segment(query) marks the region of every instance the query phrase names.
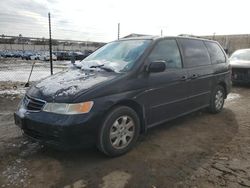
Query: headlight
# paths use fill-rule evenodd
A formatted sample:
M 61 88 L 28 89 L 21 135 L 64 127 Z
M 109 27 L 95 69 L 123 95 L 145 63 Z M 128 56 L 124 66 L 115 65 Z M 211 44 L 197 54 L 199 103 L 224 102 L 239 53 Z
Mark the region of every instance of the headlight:
M 91 109 L 94 103 L 92 102 L 94 101 L 90 101 L 86 102 L 73 104 L 61 103 L 47 103 L 43 109 L 43 111 L 55 113 L 60 114 L 81 114 L 88 113 Z

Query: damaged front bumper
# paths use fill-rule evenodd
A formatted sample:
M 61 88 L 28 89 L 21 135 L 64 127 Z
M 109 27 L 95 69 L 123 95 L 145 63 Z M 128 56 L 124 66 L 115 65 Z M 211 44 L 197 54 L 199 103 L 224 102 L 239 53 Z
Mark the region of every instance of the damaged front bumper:
M 23 131 L 25 135 L 26 135 L 32 139 L 38 141 L 42 143 L 64 149 L 65 148 L 77 148 L 85 146 L 89 146 L 95 144 L 97 133 L 99 123 L 96 120 L 101 118 L 95 118 L 95 114 L 68 115 L 63 115 L 45 112 L 42 111 L 38 112 L 27 112 L 29 111 L 22 112 L 20 110 L 14 113 L 15 124 L 20 127 Z

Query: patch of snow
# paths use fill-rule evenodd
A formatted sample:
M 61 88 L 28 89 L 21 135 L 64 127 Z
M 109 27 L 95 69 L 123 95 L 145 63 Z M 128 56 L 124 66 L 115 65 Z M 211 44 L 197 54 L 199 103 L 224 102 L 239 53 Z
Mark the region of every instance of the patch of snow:
M 227 99 L 225 100 L 230 101 L 234 101 L 234 100 L 239 98 L 242 96 L 240 94 L 236 93 L 230 93 L 227 97 Z
M 126 65 L 127 67 L 128 62 L 123 61 L 117 62 L 113 62 L 105 60 L 90 60 L 88 61 L 84 60 L 80 62 L 76 62 L 75 65 L 80 68 L 84 70 L 94 70 L 98 69 L 100 71 L 104 71 L 102 68 L 107 68 L 117 73 L 118 73 L 125 68 Z M 99 66 L 103 67 L 101 68 L 98 68 L 98 67 Z M 97 66 L 97 67 L 96 69 L 95 66 Z
M 23 88 L 12 89 L 8 89 L 0 90 L 0 95 L 24 95 L 26 91 L 26 88 L 22 87 Z
M 102 76 L 100 75 L 96 76 L 96 73 L 87 73 L 81 70 L 77 69 L 68 69 L 68 70 L 58 73 L 54 75 L 43 80 L 34 87 L 36 87 L 40 89 L 45 95 L 54 95 L 58 96 L 67 95 L 72 95 L 81 90 L 90 88 L 92 86 L 108 79 L 108 77 Z
M 90 68 L 93 66 L 98 66 L 103 65 L 103 62 L 99 61 L 81 61 L 79 62 L 75 62 L 76 67 L 87 70 L 92 70 L 96 68 Z
M 113 171 L 102 178 L 103 182 L 104 183 L 100 186 L 103 188 L 124 188 L 128 182 L 131 177 L 131 174 L 126 173 L 128 172 L 120 171 Z
M 20 107 L 18 111 L 19 114 L 21 118 L 24 118 L 24 114 L 28 111 L 24 108 L 22 107 Z

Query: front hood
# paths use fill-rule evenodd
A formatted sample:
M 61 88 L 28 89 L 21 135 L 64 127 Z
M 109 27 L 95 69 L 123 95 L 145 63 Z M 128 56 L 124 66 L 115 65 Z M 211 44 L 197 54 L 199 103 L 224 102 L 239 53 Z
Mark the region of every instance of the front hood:
M 104 72 L 90 71 L 85 71 L 78 69 L 68 69 L 70 70 L 63 71 L 56 74 L 52 76 L 46 78 L 42 80 L 33 86 L 27 93 L 30 96 L 48 101 L 65 101 L 63 100 L 69 101 L 70 98 L 70 102 L 78 93 L 83 93 L 89 89 L 103 82 L 110 80 L 115 77 L 115 74 L 108 73 Z
M 250 61 L 235 60 L 231 60 L 230 63 L 230 64 L 232 67 L 233 68 L 250 68 Z

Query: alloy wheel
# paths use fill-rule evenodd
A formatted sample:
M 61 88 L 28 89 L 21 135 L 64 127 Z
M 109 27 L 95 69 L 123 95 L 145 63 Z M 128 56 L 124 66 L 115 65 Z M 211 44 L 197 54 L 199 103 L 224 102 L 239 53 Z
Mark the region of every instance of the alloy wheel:
M 112 146 L 117 149 L 122 149 L 126 147 L 132 141 L 135 134 L 135 124 L 133 120 L 130 116 L 124 115 L 126 116 L 121 116 L 116 119 L 112 125 L 110 129 L 110 133 L 109 135 Z

